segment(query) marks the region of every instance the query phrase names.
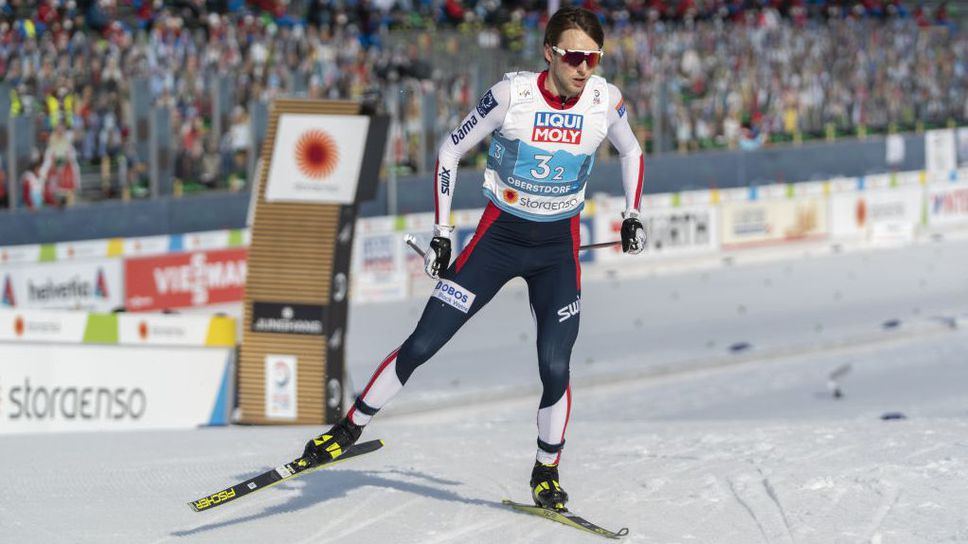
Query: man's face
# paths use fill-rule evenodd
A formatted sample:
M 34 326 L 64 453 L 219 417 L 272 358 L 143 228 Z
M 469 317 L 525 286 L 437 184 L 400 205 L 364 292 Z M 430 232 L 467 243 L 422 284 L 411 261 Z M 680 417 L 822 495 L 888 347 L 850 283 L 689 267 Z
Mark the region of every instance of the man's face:
M 554 80 L 560 95 L 573 96 L 580 94 L 594 70 L 588 66 L 588 62 L 582 62 L 576 66 L 565 61 L 561 54 L 555 52 L 550 45 L 545 45 L 544 50 L 545 59 L 549 62 L 549 74 Z M 600 49 L 599 45 L 585 33 L 578 29 L 568 29 L 562 33 L 556 45 L 559 50 L 573 50 L 596 51 Z

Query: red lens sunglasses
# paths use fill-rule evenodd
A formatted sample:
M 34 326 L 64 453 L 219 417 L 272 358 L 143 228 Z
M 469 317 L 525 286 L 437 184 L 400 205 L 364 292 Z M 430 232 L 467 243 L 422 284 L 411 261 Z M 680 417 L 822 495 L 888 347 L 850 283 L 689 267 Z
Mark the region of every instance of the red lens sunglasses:
M 596 50 L 592 51 L 584 50 L 577 50 L 563 49 L 556 46 L 551 46 L 553 52 L 561 56 L 564 62 L 572 66 L 576 67 L 580 66 L 582 62 L 586 62 L 589 68 L 595 68 L 599 63 L 603 54 L 603 50 Z

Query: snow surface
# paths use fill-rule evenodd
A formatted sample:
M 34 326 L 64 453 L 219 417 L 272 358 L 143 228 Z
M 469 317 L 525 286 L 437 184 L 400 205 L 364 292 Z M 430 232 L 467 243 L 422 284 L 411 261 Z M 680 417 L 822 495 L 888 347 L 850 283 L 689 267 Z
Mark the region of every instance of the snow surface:
M 677 273 L 630 267 L 585 276 L 581 333 L 573 357 L 573 409 L 561 474 L 574 511 L 609 528 L 629 527 L 628 543 L 968 543 L 968 396 L 968 241 L 938 241 L 900 249 L 799 256 L 785 261 L 717 266 Z M 384 438 L 388 446 L 379 452 L 273 488 L 205 513 L 192 513 L 186 502 L 290 459 L 317 427 L 234 427 L 197 430 L 0 436 L 0 542 L 154 543 L 189 542 L 383 543 L 502 542 L 605 542 L 601 538 L 505 509 L 502 497 L 527 501 L 538 393 L 533 330 L 522 285 L 511 284 L 415 376 L 401 395 L 372 422 L 363 438 Z M 419 301 L 353 307 L 347 348 L 351 375 L 358 390 L 378 362 L 409 333 L 424 303 Z M 844 367 L 841 400 L 831 397 L 827 376 Z M 905 419 L 881 419 L 892 412 Z

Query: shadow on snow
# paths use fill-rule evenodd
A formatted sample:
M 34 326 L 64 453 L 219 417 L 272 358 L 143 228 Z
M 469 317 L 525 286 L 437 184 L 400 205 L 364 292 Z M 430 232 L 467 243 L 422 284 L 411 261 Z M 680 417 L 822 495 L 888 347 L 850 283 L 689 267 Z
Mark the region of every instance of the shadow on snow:
M 506 509 L 500 502 L 478 499 L 470 499 L 462 496 L 453 491 L 439 487 L 460 485 L 460 482 L 441 479 L 415 471 L 394 470 L 374 472 L 369 471 L 335 470 L 317 474 L 308 475 L 295 481 L 276 485 L 277 489 L 298 489 L 302 492 L 280 504 L 269 507 L 260 512 L 219 522 L 201 525 L 192 529 L 174 531 L 169 535 L 177 537 L 190 536 L 279 514 L 296 512 L 329 500 L 344 498 L 353 490 L 369 486 L 396 490 L 433 499 L 501 509 Z M 405 477 L 422 479 L 431 483 L 432 485 L 409 482 L 385 477 L 380 474 L 398 474 Z M 249 503 L 263 499 L 274 490 L 268 490 L 248 499 Z M 234 477 L 239 480 L 247 478 L 249 474 Z M 297 481 L 303 485 L 296 486 Z

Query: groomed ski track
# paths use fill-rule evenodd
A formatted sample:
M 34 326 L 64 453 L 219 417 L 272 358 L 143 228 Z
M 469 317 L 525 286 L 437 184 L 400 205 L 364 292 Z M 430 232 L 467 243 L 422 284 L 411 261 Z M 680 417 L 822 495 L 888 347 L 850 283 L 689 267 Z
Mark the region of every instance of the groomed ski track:
M 730 265 L 709 261 L 696 271 L 638 265 L 585 274 L 581 331 L 572 362 L 574 403 L 561 477 L 576 513 L 608 528 L 629 527 L 628 542 L 737 544 L 768 543 L 968 543 L 968 485 L 968 242 L 949 239 L 893 249 L 837 252 L 818 246 L 755 262 L 757 254 L 737 255 Z M 287 542 L 292 543 L 596 542 L 605 540 L 544 520 L 516 514 L 499 503 L 504 496 L 525 502 L 533 452 L 537 384 L 533 327 L 521 284 L 511 284 L 416 375 L 400 397 L 367 428 L 363 439 L 384 438 L 384 450 L 204 513 L 190 512 L 184 502 L 292 458 L 317 427 L 236 427 L 178 431 L 7 436 L 0 438 L 0 542 L 63 543 Z M 418 300 L 353 307 L 347 348 L 354 387 L 362 387 L 374 365 L 409 333 L 424 302 Z M 831 398 L 827 375 L 846 364 L 850 370 L 841 380 L 842 400 Z

